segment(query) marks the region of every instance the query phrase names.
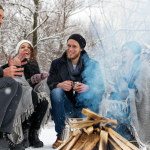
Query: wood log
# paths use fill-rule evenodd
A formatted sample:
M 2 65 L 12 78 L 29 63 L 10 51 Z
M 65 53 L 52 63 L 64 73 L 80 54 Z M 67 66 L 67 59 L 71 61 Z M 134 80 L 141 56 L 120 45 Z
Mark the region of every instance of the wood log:
M 70 124 L 81 124 L 92 123 L 96 120 L 87 120 L 83 121 L 71 121 Z
M 70 126 L 70 129 L 79 128 L 81 129 L 87 127 L 91 126 L 95 124 L 98 124 L 99 122 L 99 120 L 94 121 L 93 123 L 81 124 L 73 126 Z
M 85 146 L 81 149 L 84 150 L 91 150 L 95 147 L 98 142 L 100 138 L 101 137 L 97 134 L 91 134 L 87 137 L 89 137 L 86 143 L 85 142 Z
M 71 138 L 66 139 L 63 144 L 62 144 L 55 150 L 61 150 L 67 143 L 73 139 L 73 137 L 69 137 Z
M 77 150 L 82 149 L 87 141 L 88 141 L 89 137 L 86 133 L 83 132 L 81 136 L 72 149 L 73 150 Z
M 88 127 L 87 129 L 85 128 L 83 128 L 83 131 L 89 135 L 89 134 L 93 133 L 94 130 L 93 126 Z
M 131 148 L 130 148 L 117 138 L 113 135 L 115 134 L 112 134 L 110 131 L 109 134 L 114 141 L 124 150 L 131 150 Z
M 100 132 L 100 128 L 95 128 L 94 131 L 96 131 L 98 134 Z
M 85 121 L 71 121 L 70 124 L 83 124 L 92 123 L 96 121 L 98 121 L 104 123 L 108 123 L 106 122 L 110 123 L 109 120 L 89 120 Z
M 76 136 L 77 134 L 81 134 L 82 133 L 80 129 L 76 129 L 78 130 L 75 130 L 71 132 L 69 132 L 69 135 L 72 136 Z
M 99 149 L 100 150 L 107 150 L 108 140 L 108 132 L 103 130 L 101 130 L 100 136 Z
M 81 134 L 77 134 L 77 135 L 73 137 L 73 138 L 68 144 L 64 146 L 61 150 L 70 150 L 75 144 L 78 139 L 79 139 L 80 135 Z
M 108 139 L 109 141 L 113 147 L 113 150 L 122 150 L 116 143 L 109 138 Z
M 138 148 L 127 140 L 123 137 L 113 130 L 114 129 L 109 128 L 108 130 L 109 134 L 110 132 L 116 137 L 119 139 L 125 144 L 134 150 L 139 150 L 139 148 Z
M 82 113 L 88 117 L 93 119 L 96 120 L 106 120 L 110 123 L 113 124 L 117 124 L 117 120 L 111 120 L 107 118 L 101 116 L 96 113 L 91 111 L 91 110 L 83 108 L 82 111 Z

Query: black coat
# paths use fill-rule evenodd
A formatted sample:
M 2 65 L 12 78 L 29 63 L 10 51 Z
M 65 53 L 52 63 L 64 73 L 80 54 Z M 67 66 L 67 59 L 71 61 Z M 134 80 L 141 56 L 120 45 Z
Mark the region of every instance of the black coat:
M 24 73 L 26 80 L 30 79 L 33 75 L 38 74 L 40 74 L 40 71 L 38 63 L 36 63 L 28 62 L 27 64 L 23 65 L 24 69 Z
M 83 106 L 95 105 L 99 104 L 100 100 L 101 101 L 103 93 L 104 93 L 104 86 L 103 79 L 101 73 L 100 67 L 98 62 L 94 60 L 89 58 L 85 50 L 84 50 L 80 53 L 82 54 L 83 64 L 83 68 L 81 73 L 82 79 L 82 83 L 89 85 L 90 89 L 89 91 L 83 93 L 77 94 L 76 101 L 76 106 L 85 105 Z M 68 80 L 68 75 L 69 77 L 67 66 L 67 62 L 66 53 L 65 51 L 61 58 L 59 58 L 52 61 L 51 67 L 49 72 L 50 74 L 48 78 L 47 83 L 51 91 L 54 89 L 57 84 L 62 82 Z M 71 99 L 71 98 L 73 94 L 72 90 L 70 91 L 65 92 L 67 97 Z

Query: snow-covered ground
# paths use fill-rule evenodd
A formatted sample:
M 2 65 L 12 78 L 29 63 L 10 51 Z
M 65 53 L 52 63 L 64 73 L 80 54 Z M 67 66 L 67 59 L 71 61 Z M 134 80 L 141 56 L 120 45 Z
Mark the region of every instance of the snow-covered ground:
M 47 125 L 46 123 L 44 130 L 43 128 L 40 135 L 40 140 L 43 141 L 44 145 L 44 147 L 40 148 L 32 148 L 32 147 L 25 149 L 28 150 L 55 150 L 52 148 L 52 144 L 55 142 L 56 138 L 56 134 L 55 130 L 54 123 L 53 121 L 49 121 Z

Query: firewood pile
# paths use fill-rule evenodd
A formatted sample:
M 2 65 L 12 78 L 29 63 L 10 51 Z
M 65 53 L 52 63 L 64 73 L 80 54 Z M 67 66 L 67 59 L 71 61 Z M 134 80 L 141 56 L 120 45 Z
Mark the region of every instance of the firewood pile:
M 70 124 L 71 124 L 70 129 L 77 129 L 75 130 L 74 130 L 69 133 L 70 137 L 64 141 L 60 141 L 62 144 L 56 149 L 59 150 L 94 150 L 92 149 L 99 150 L 139 150 L 139 148 L 138 148 L 130 142 L 124 138 L 112 129 L 116 127 L 115 125 L 117 124 L 117 120 L 112 120 L 108 118 L 103 117 L 93 112 L 88 109 L 84 109 L 83 108 L 82 113 L 88 117 L 83 121 L 71 121 Z M 108 145 L 109 143 L 109 147 L 108 149 Z M 107 124 L 107 128 L 106 126 Z

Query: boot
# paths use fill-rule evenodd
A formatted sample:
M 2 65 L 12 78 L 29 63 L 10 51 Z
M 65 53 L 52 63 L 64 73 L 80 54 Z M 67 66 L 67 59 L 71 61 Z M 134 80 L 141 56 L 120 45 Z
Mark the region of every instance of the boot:
M 57 136 L 57 138 L 53 145 L 51 146 L 54 148 L 56 148 L 60 146 L 61 144 L 59 141 L 61 140 L 61 136 Z
M 24 139 L 23 140 L 20 144 L 26 148 L 30 147 L 29 146 L 28 133 L 28 129 L 24 130 L 23 131 Z
M 43 142 L 41 141 L 40 140 L 38 136 L 37 130 L 33 128 L 31 128 L 29 134 L 29 140 L 30 146 L 33 146 L 35 148 L 43 147 Z
M 3 138 L 8 142 L 10 149 L 11 150 L 25 150 L 25 146 L 24 148 L 21 144 L 16 144 L 9 138 L 7 133 L 3 133 Z

